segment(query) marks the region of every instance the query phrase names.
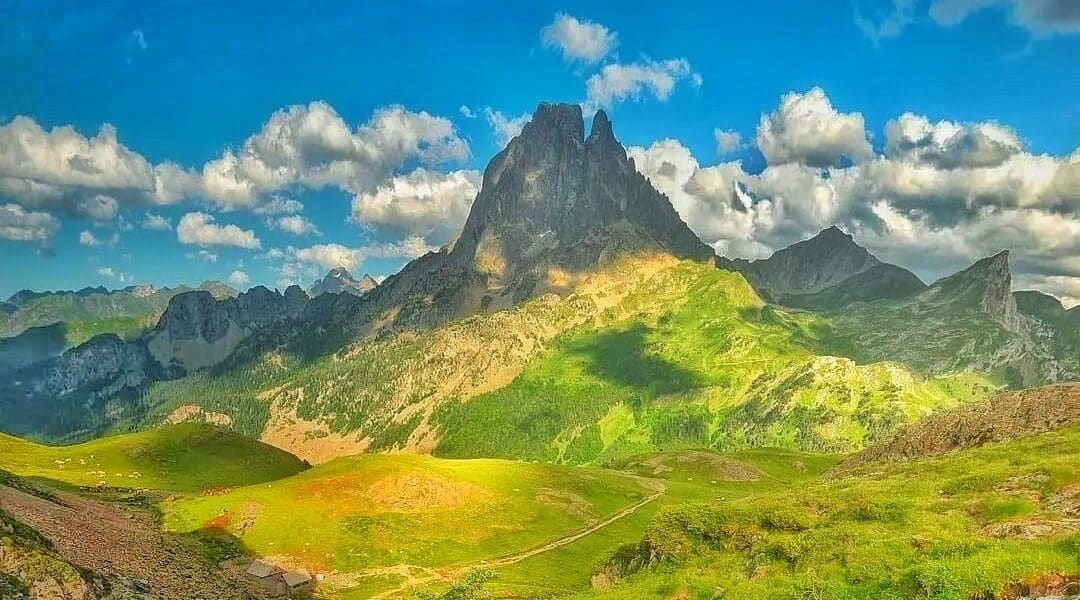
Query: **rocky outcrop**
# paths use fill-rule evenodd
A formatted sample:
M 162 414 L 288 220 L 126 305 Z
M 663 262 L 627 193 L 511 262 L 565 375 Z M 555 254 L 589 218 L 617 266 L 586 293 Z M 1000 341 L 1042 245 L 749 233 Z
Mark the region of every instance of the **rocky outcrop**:
M 1012 294 L 1009 264 L 1009 253 L 1007 250 L 979 260 L 965 270 L 939 280 L 920 296 L 921 301 L 927 304 L 955 304 L 959 303 L 972 307 L 976 307 L 1009 331 L 1018 332 L 1021 327 L 1020 318 L 1015 299 Z
M 992 442 L 1000 442 L 1045 432 L 1080 422 L 1080 383 L 1070 383 L 1001 394 L 985 401 L 972 403 L 934 414 L 912 425 L 899 430 L 887 441 L 871 446 L 846 461 L 844 466 L 855 466 L 868 463 L 896 461 L 943 454 Z

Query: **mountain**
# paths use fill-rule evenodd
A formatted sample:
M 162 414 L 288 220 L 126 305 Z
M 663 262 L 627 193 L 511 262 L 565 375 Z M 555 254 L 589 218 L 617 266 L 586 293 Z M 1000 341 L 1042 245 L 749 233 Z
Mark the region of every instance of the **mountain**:
M 606 114 L 600 110 L 593 118 L 591 132 L 585 137 L 582 111 L 579 105 L 540 103 L 530 122 L 491 160 L 484 172 L 482 186 L 459 236 L 447 247 L 414 260 L 355 303 L 316 297 L 311 310 L 323 323 L 312 323 L 316 331 L 336 331 L 343 328 L 362 334 L 375 329 L 427 329 L 467 315 L 503 309 L 547 292 L 568 293 L 577 277 L 628 253 L 665 252 L 684 259 L 713 261 L 714 251 L 694 235 L 665 198 L 638 171 L 615 136 Z M 394 314 L 389 321 L 381 320 L 386 314 Z
M 1052 349 L 1052 353 L 1062 362 L 1064 371 L 1071 373 L 1080 373 L 1080 306 L 1066 310 L 1057 298 L 1037 291 L 1018 291 L 1013 293 L 1017 308 L 1032 336 L 1046 346 Z
M 0 312 L 0 337 L 14 336 L 29 328 L 65 323 L 69 345 L 76 345 L 99 333 L 115 333 L 125 336 L 136 335 L 153 326 L 172 296 L 194 289 L 208 290 L 217 298 L 222 299 L 235 296 L 237 292 L 221 282 L 207 280 L 197 288 L 184 287 L 156 289 L 150 286 L 132 286 L 119 290 L 110 290 L 103 287 L 85 288 L 77 291 L 35 292 L 26 289 L 16 293 L 8 301 L 15 309 L 6 314 Z
M 8 338 L 0 338 L 0 373 L 23 368 L 27 366 L 60 355 L 67 347 L 64 324 L 58 323 L 52 325 L 28 328 L 16 336 Z
M 839 309 L 853 302 L 865 302 L 883 298 L 897 298 L 909 296 L 924 290 L 926 286 L 917 276 L 902 267 L 882 262 L 867 250 L 855 242 L 852 236 L 833 226 L 823 230 L 813 237 L 777 251 L 767 259 L 756 260 L 717 258 L 719 267 L 742 273 L 762 296 L 768 300 L 789 306 L 824 310 Z
M 136 339 L 124 340 L 114 334 L 99 335 L 51 360 L 33 365 L 11 374 L 0 382 L 0 413 L 4 414 L 3 429 L 19 434 L 30 433 L 47 438 L 60 439 L 83 436 L 117 421 L 138 416 L 141 407 L 130 401 L 146 386 L 156 381 L 176 378 L 218 365 L 231 357 L 241 346 L 249 343 L 259 348 L 287 335 L 291 324 L 305 307 L 308 297 L 298 286 L 292 286 L 282 295 L 259 285 L 230 299 L 218 300 L 206 290 L 187 292 L 172 297 L 157 325 Z
M 966 370 L 981 373 L 1016 387 L 1056 382 L 1080 378 L 1078 362 L 1048 338 L 1057 339 L 1058 325 L 1048 325 L 1052 333 L 1042 334 L 1029 317 L 1022 314 L 1012 293 L 1008 251 L 979 260 L 963 271 L 941 279 L 914 296 L 865 304 L 855 304 L 831 315 L 831 328 L 837 339 L 834 351 L 852 355 L 860 360 L 890 360 L 899 361 L 931 374 Z M 1068 327 L 1060 331 L 1067 337 Z
M 310 288 L 309 294 L 313 297 L 328 293 L 332 294 L 347 293 L 357 296 L 361 296 L 365 293 L 375 288 L 378 284 L 370 275 L 366 274 L 359 280 L 354 279 L 347 269 L 343 267 L 338 267 L 329 271 L 321 280 L 317 280 Z

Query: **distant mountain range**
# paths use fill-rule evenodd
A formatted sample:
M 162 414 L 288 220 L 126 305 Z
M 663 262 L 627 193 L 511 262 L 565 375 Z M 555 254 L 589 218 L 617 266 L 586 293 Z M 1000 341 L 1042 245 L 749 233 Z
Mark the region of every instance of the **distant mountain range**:
M 365 293 L 377 287 L 378 283 L 374 278 L 367 274 L 363 275 L 360 280 L 356 280 L 345 267 L 338 267 L 331 270 L 321 279 L 314 282 L 307 292 L 313 297 L 328 293 L 332 294 L 347 293 L 357 296 L 361 296 Z
M 203 290 L 171 294 L 157 323 L 127 338 L 103 334 L 47 360 L 21 365 L 0 383 L 0 429 L 45 439 L 68 440 L 212 413 L 236 429 L 316 460 L 365 449 L 407 449 L 454 456 L 495 456 L 585 462 L 671 448 L 772 446 L 847 451 L 859 448 L 934 409 L 981 397 L 1005 385 L 1017 387 L 1079 378 L 1077 313 L 1038 293 L 1012 292 L 1006 252 L 928 286 L 904 268 L 882 262 L 835 226 L 758 261 L 720 259 L 690 231 L 669 203 L 635 168 L 601 110 L 586 137 L 580 106 L 544 104 L 523 129 L 489 164 L 462 233 L 447 247 L 420 257 L 380 284 L 335 268 L 306 292 L 295 285 L 281 293 L 258 287 L 228 298 Z M 51 297 L 82 307 L 89 298 L 162 301 L 157 294 L 89 292 L 30 299 L 22 293 L 10 318 Z

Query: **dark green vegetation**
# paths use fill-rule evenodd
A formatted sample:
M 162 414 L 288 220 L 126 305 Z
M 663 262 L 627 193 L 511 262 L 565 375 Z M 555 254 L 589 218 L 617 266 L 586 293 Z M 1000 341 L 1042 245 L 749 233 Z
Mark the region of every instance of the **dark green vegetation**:
M 1038 579 L 1037 574 L 1080 572 L 1080 532 L 1075 526 L 1080 478 L 1080 428 L 1074 427 L 940 457 L 838 472 L 795 489 L 719 502 L 686 505 L 665 510 L 653 520 L 641 541 L 614 554 L 604 571 L 626 577 L 618 586 L 582 595 L 591 598 L 635 598 L 652 597 L 770 599 L 833 598 L 962 600 L 999 597 L 1010 584 Z

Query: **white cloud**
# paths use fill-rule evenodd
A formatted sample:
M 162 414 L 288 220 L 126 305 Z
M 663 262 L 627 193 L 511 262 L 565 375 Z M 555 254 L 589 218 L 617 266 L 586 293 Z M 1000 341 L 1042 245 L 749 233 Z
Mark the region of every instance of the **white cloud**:
M 80 245 L 89 246 L 98 246 L 103 243 L 95 237 L 93 233 L 87 230 L 82 230 L 79 235 L 79 241 Z
M 186 258 L 191 259 L 199 260 L 212 263 L 218 262 L 220 256 L 216 253 L 205 249 L 200 249 L 198 252 L 185 254 Z
M 102 267 L 97 269 L 97 274 L 105 277 L 112 278 L 116 275 L 113 269 L 109 267 Z
M 519 134 L 523 128 L 531 120 L 531 115 L 527 113 L 515 117 L 509 118 L 500 112 L 488 107 L 484 109 L 484 113 L 491 127 L 495 137 L 496 145 L 501 148 L 507 145 L 511 139 Z
M 250 279 L 247 273 L 241 270 L 237 269 L 231 272 L 227 279 L 228 283 L 237 286 L 242 286 L 247 284 Z
M 869 15 L 863 14 L 867 7 L 864 3 L 857 0 L 854 4 L 854 17 L 855 23 L 862 33 L 877 46 L 884 39 L 898 36 L 908 25 L 914 21 L 914 10 L 917 5 L 916 0 L 891 0 L 887 6 L 875 11 Z
M 475 112 L 466 105 L 461 105 L 459 108 L 459 113 L 466 118 L 472 119 L 476 117 Z
M 640 101 L 646 93 L 650 93 L 661 102 L 667 101 L 679 80 L 690 79 L 695 86 L 701 85 L 700 75 L 692 73 L 690 63 L 684 58 L 660 61 L 646 61 L 628 64 L 610 64 L 603 67 L 600 72 L 593 75 L 586 81 L 586 107 L 590 110 L 606 107 L 627 100 Z
M 982 123 L 966 126 L 946 121 L 931 124 L 927 118 L 910 113 L 906 113 L 886 124 L 886 153 L 891 158 L 929 164 L 947 169 L 959 167 L 991 167 L 998 166 L 1023 149 L 1022 143 L 1014 132 L 994 123 Z
M 319 229 L 310 221 L 300 215 L 288 215 L 269 221 L 269 225 L 283 232 L 294 236 L 321 235 Z
M 167 231 L 173 229 L 170 220 L 160 215 L 148 213 L 145 217 L 142 223 L 142 228 L 150 230 L 161 231 Z
M 131 31 L 130 35 L 132 40 L 137 47 L 142 51 L 147 50 L 148 46 L 143 30 L 138 28 Z
M 954 26 L 966 20 L 970 14 L 992 7 L 1006 10 L 1012 23 L 1037 35 L 1071 34 L 1080 32 L 1080 8 L 1074 0 L 933 0 L 930 5 L 929 14 L 932 19 L 939 24 L 948 27 Z
M 224 209 L 257 208 L 275 192 L 296 185 L 314 189 L 331 186 L 353 193 L 369 191 L 382 182 L 406 161 L 415 160 L 428 164 L 464 160 L 469 155 L 467 143 L 456 135 L 452 121 L 423 112 L 411 112 L 398 105 L 377 110 L 368 122 L 354 130 L 325 102 L 317 101 L 309 104 L 292 106 L 275 112 L 258 133 L 248 138 L 239 151 L 228 150 L 221 157 L 204 165 L 195 190 L 188 190 L 189 194 L 201 193 Z
M 184 214 L 176 229 L 178 239 L 181 243 L 206 246 L 217 245 L 232 246 L 249 249 L 257 249 L 261 247 L 261 243 L 252 231 L 242 229 L 232 224 L 222 226 L 215 223 L 215 219 L 209 214 L 198 212 Z
M 154 191 L 154 172 L 149 163 L 141 156 L 119 143 L 115 128 L 105 123 L 93 138 L 84 137 L 70 126 L 55 127 L 47 132 L 31 118 L 17 115 L 11 122 L 0 126 L 0 194 L 28 208 L 53 209 L 98 220 L 107 220 L 114 217 L 120 204 L 137 204 L 145 201 Z
M 873 150 L 867 138 L 863 116 L 858 112 L 840 113 L 834 109 L 830 101 L 821 88 L 815 87 L 805 93 L 792 92 L 784 95 L 777 110 L 761 118 L 757 131 L 756 142 L 769 164 L 796 162 L 815 167 L 838 166 L 844 158 L 857 163 L 872 158 Z
M 288 285 L 317 277 L 327 270 L 340 267 L 356 272 L 366 260 L 374 258 L 393 259 L 412 259 L 436 250 L 419 236 L 408 236 L 397 242 L 389 242 L 375 243 L 353 248 L 334 243 L 316 245 L 304 248 L 289 247 L 282 254 L 285 260 L 278 269 L 280 283 Z
M 596 63 L 613 51 L 618 44 L 618 35 L 602 25 L 593 22 L 580 20 L 572 16 L 557 12 L 552 23 L 541 29 L 541 42 L 545 48 L 557 48 L 562 54 L 565 61 L 572 62 L 576 61 L 589 64 Z
M 50 245 L 53 237 L 60 227 L 60 221 L 48 213 L 28 211 L 16 204 L 0 204 L 0 239 L 24 242 L 33 242 L 43 246 Z
M 1025 150 L 1014 132 L 993 122 L 959 125 L 946 122 L 931 124 L 924 117 L 905 115 L 891 122 L 885 153 L 845 167 L 820 168 L 797 161 L 770 164 L 759 173 L 747 173 L 740 162 L 725 162 L 705 167 L 677 140 L 661 140 L 646 148 L 627 148 L 638 169 L 671 200 L 678 213 L 702 239 L 728 257 L 760 258 L 833 224 L 841 224 L 880 257 L 913 269 L 928 281 L 964 267 L 975 258 L 1011 247 L 1013 272 L 1019 285 L 1029 285 L 1072 299 L 1080 277 L 1080 149 L 1068 156 L 1033 155 Z M 803 156 L 835 156 L 836 145 L 830 136 L 818 137 L 830 152 L 802 144 Z M 784 123 L 796 130 L 806 129 L 789 114 Z M 820 122 L 820 115 L 809 110 L 806 118 Z M 955 140 L 983 135 L 987 139 L 959 142 Z
M 357 223 L 398 233 L 421 236 L 432 239 L 436 244 L 445 242 L 460 229 L 468 215 L 469 209 L 480 187 L 480 174 L 474 171 L 456 171 L 444 174 L 421 169 L 417 169 L 408 175 L 396 177 L 373 193 L 358 195 L 352 201 L 352 220 Z
M 716 151 L 718 155 L 725 155 L 734 152 L 742 147 L 742 135 L 735 131 L 715 129 L 714 136 L 716 143 Z

